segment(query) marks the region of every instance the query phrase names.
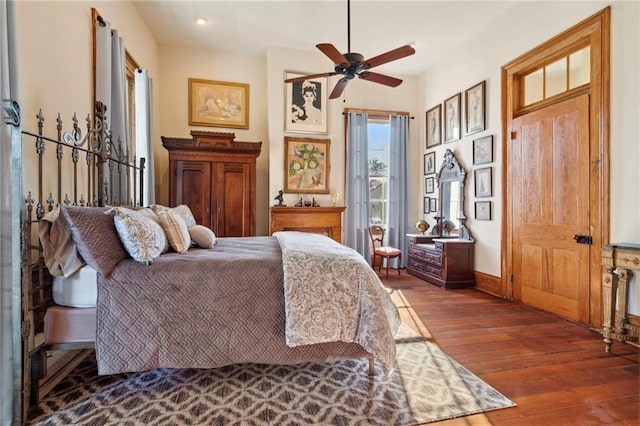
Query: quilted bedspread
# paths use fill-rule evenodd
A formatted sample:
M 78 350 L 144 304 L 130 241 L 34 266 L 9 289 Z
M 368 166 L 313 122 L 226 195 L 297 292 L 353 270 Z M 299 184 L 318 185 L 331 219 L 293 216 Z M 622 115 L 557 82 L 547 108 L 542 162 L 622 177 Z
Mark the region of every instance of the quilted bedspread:
M 333 342 L 323 338 L 324 343 L 288 345 L 285 338 L 285 309 L 283 259 L 279 241 L 273 237 L 250 237 L 246 238 L 219 238 L 215 249 L 191 249 L 187 254 L 169 253 L 161 256 L 150 265 L 142 265 L 130 259 L 119 263 L 107 279 L 99 274 L 98 288 L 96 350 L 99 374 L 112 374 L 161 368 L 213 368 L 240 363 L 293 364 L 307 362 L 322 362 L 370 356 L 370 352 L 388 364 L 388 355 L 396 346 L 385 337 L 395 331 L 394 322 L 384 324 L 381 343 L 371 343 L 369 338 L 361 339 L 362 330 L 352 333 L 355 323 L 371 338 L 378 328 L 364 324 L 372 320 L 359 319 L 369 310 L 359 306 L 382 301 L 347 302 L 343 307 L 358 305 L 352 312 L 355 318 Z M 376 296 L 376 291 L 359 289 L 360 285 L 350 285 L 362 297 Z M 316 302 L 305 308 L 315 316 Z M 353 272 L 343 279 L 360 281 Z M 347 293 L 351 290 L 337 289 L 336 294 Z M 377 353 L 381 346 L 387 348 Z
M 362 256 L 354 250 L 320 234 L 286 231 L 273 233 L 280 243 L 283 259 L 286 326 L 285 336 L 288 345 L 293 346 L 305 345 L 336 341 L 355 342 L 384 362 L 388 368 L 392 368 L 395 358 L 394 336 L 401 322 L 396 307 L 376 274 Z

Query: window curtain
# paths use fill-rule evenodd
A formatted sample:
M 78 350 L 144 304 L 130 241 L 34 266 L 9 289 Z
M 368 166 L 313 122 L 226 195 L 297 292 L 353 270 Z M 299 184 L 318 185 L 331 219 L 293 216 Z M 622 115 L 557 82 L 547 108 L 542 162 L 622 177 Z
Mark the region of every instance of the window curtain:
M 144 157 L 146 161 L 144 173 L 144 199 L 140 202 L 145 206 L 155 203 L 155 192 L 153 150 L 153 128 L 152 109 L 153 103 L 152 92 L 153 94 L 152 80 L 148 75 L 148 71 L 144 69 L 137 69 L 135 73 L 135 91 L 136 121 L 138 124 L 136 127 L 136 164 L 140 165 L 140 159 Z
M 371 260 L 370 239 L 368 231 L 369 221 L 369 176 L 368 153 L 368 117 L 366 113 L 347 113 L 347 143 L 345 200 L 346 209 L 344 214 L 345 218 L 345 244 L 360 253 L 367 261 Z
M 14 101 L 18 99 L 17 88 L 15 29 L 15 5 L 14 1 L 0 0 L 0 97 L 3 106 L 0 124 L 0 187 L 4 188 L 0 193 L 0 374 L 0 424 L 7 425 L 13 423 L 14 409 L 17 417 L 21 412 L 21 338 L 19 325 L 21 321 L 20 211 L 22 205 L 22 170 L 21 165 L 22 157 L 21 130 L 19 122 L 19 109 Z
M 390 120 L 390 149 L 389 184 L 388 221 L 386 235 L 388 245 L 402 250 L 402 264 L 396 267 L 405 267 L 408 259 L 408 250 L 406 242 L 406 234 L 410 229 L 411 219 L 410 215 L 408 191 L 408 153 L 409 131 L 409 117 L 405 115 L 391 115 Z M 396 258 L 394 262 L 399 262 Z
M 128 137 L 127 89 L 125 52 L 123 40 L 118 34 L 117 30 L 113 29 L 108 21 L 104 20 L 95 22 L 96 28 L 96 100 L 105 104 L 107 108 L 107 123 L 112 133 L 112 142 L 115 149 L 111 149 L 111 158 L 117 159 L 120 155 L 131 152 Z M 115 188 L 121 185 L 117 171 L 117 167 L 114 167 L 110 185 Z

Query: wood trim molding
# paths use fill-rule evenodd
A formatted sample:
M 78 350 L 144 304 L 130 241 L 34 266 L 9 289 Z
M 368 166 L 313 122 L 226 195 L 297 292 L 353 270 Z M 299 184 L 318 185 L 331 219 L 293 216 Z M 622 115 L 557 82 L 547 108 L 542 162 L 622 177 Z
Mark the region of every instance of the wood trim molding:
M 474 271 L 474 281 L 476 289 L 495 296 L 502 298 L 506 298 L 503 292 L 503 288 L 502 279 L 499 277 L 476 271 Z

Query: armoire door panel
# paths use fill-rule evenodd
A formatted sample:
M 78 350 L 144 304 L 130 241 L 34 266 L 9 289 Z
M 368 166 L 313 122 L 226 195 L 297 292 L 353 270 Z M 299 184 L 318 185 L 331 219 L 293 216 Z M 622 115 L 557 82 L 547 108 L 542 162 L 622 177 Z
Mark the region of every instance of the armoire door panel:
M 181 204 L 186 204 L 191 210 L 197 223 L 209 227 L 212 225 L 210 212 L 211 206 L 210 192 L 201 190 L 211 184 L 211 164 L 207 162 L 193 161 L 176 161 L 176 184 L 175 199 L 171 201 L 172 207 Z

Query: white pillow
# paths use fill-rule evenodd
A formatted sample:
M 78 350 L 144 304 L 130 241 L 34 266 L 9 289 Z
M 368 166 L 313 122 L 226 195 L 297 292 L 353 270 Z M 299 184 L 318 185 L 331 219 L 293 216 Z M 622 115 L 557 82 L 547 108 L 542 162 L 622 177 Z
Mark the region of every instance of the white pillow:
M 157 213 L 170 245 L 177 253 L 186 253 L 191 245 L 191 239 L 185 222 L 182 217 L 169 210 L 164 210 Z
M 210 229 L 202 225 L 195 225 L 187 229 L 191 238 L 195 245 L 201 248 L 213 248 L 216 243 L 216 237 L 214 232 Z
M 167 243 L 167 238 L 161 226 L 153 220 L 143 214 L 137 213 L 136 211 L 125 208 L 114 208 L 114 224 L 119 238 L 128 254 L 136 261 L 145 263 L 149 263 L 162 254 L 164 248 Z
M 160 220 L 156 214 L 152 209 L 148 208 L 142 208 L 134 211 L 137 211 L 135 212 L 147 217 L 156 223 L 162 228 L 162 226 Z M 162 253 L 166 253 L 169 250 L 170 246 L 168 239 L 165 236 L 165 242 L 166 240 L 165 246 L 162 251 Z

